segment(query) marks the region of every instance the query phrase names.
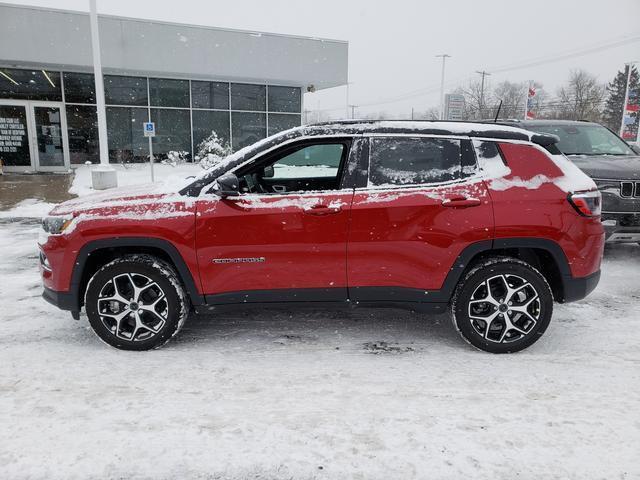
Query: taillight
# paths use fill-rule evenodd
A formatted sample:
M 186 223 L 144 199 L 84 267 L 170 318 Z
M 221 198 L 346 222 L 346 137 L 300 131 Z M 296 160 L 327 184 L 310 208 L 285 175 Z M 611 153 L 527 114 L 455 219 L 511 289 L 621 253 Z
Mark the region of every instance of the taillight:
M 601 216 L 601 193 L 598 191 L 588 191 L 586 192 L 580 192 L 569 194 L 568 200 L 578 213 L 583 216 L 590 217 Z

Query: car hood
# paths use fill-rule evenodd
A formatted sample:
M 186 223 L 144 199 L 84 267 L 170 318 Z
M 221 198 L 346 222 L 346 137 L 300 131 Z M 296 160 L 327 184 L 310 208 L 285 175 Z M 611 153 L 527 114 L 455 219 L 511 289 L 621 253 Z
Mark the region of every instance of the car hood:
M 158 202 L 187 200 L 190 197 L 182 197 L 178 193 L 166 191 L 161 185 L 149 184 L 151 185 L 141 185 L 122 187 L 88 195 L 66 201 L 56 206 L 49 214 L 54 215 L 78 214 L 98 209 L 103 209 L 116 210 L 147 205 Z
M 566 155 L 570 160 L 583 171 L 592 178 L 620 180 L 640 180 L 640 156 L 609 156 L 605 155 L 601 156 L 571 155 Z

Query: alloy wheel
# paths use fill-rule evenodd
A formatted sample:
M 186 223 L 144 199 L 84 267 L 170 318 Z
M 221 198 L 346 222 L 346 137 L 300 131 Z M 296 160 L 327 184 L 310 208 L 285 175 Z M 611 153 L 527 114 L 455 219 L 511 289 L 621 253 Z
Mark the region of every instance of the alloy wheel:
M 142 341 L 147 340 L 159 333 L 168 320 L 169 306 L 164 290 L 157 283 L 147 276 L 137 273 L 125 273 L 114 276 L 103 285 L 98 296 L 97 305 L 98 314 L 105 327 L 116 337 L 131 341 Z
M 538 293 L 532 284 L 522 277 L 511 274 L 502 274 L 488 278 L 476 287 L 468 304 L 468 316 L 474 330 L 486 340 L 497 343 L 507 343 L 520 340 L 530 333 L 540 319 L 541 311 L 541 301 Z

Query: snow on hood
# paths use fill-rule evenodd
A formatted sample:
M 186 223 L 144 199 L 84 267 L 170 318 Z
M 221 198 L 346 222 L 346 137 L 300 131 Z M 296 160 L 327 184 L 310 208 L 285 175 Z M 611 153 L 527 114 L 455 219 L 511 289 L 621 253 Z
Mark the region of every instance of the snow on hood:
M 118 221 L 125 220 L 135 222 L 153 222 L 162 219 L 195 215 L 195 199 L 172 192 L 162 192 L 163 188 L 156 185 L 126 187 L 89 195 L 64 202 L 53 209 L 49 214 L 54 215 L 73 215 L 73 222 L 62 234 L 68 235 L 87 222 L 96 221 Z
M 161 200 L 164 201 L 189 200 L 188 197 L 181 196 L 175 192 L 167 190 L 166 186 L 159 184 L 148 184 L 146 185 L 137 185 L 117 188 L 91 194 L 66 201 L 56 206 L 51 212 L 52 215 L 58 215 L 78 213 L 99 208 L 110 208 L 127 207 L 154 202 Z

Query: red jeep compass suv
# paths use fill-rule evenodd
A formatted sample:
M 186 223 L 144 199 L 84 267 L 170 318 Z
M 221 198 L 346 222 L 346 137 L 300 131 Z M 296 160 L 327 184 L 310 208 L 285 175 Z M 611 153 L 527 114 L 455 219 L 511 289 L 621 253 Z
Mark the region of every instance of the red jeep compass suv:
M 550 323 L 553 303 L 582 299 L 597 286 L 605 236 L 600 220 L 600 195 L 593 181 L 555 150 L 556 137 L 506 126 L 476 123 L 390 121 L 386 122 L 344 122 L 299 127 L 274 136 L 235 153 L 176 192 L 162 192 L 158 187 L 122 189 L 68 201 L 56 207 L 43 221 L 44 234 L 40 241 L 44 298 L 77 317 L 83 305 L 94 332 L 107 343 L 121 349 L 143 350 L 161 346 L 177 333 L 192 309 L 203 313 L 225 305 L 315 302 L 319 309 L 330 304 L 403 307 L 426 312 L 443 312 L 449 306 L 455 327 L 470 344 L 490 352 L 515 352 L 535 343 Z

